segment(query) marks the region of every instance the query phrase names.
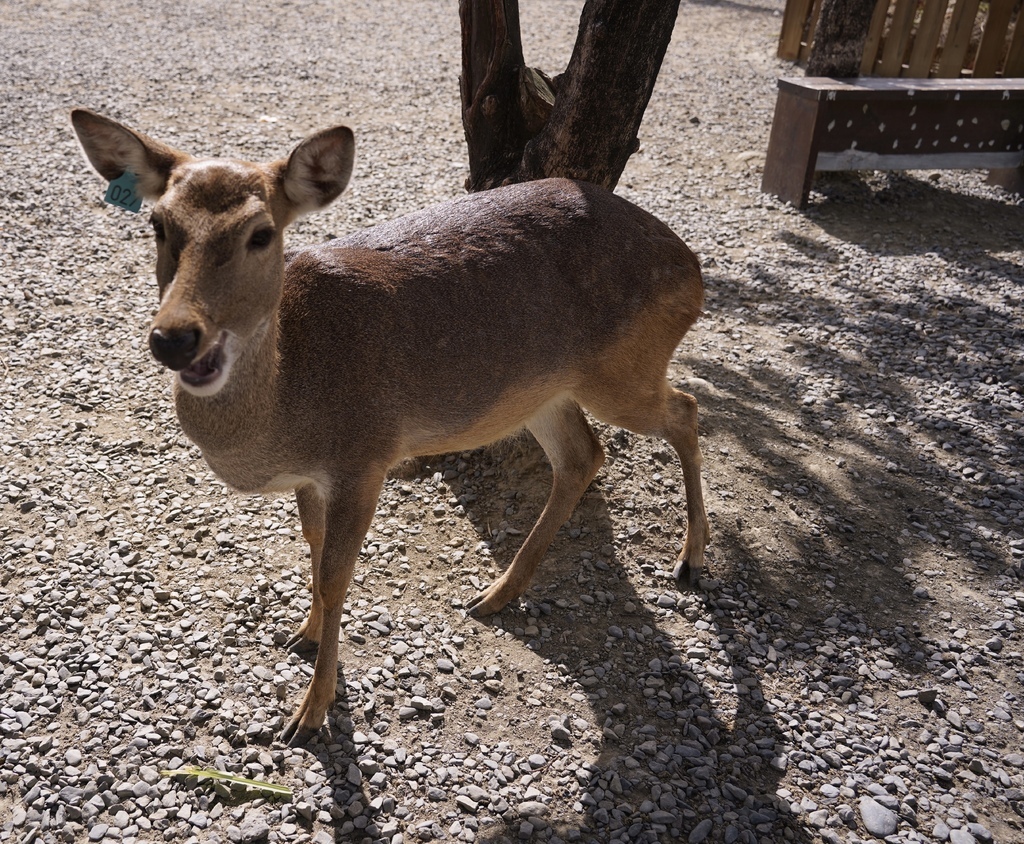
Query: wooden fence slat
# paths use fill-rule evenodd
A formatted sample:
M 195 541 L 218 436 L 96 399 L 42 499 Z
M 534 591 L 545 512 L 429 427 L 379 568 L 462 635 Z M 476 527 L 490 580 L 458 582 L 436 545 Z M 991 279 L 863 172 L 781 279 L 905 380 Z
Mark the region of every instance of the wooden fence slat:
M 934 61 L 936 49 L 950 0 L 925 0 L 922 18 L 916 34 L 907 70 L 905 76 L 912 78 L 928 78 Z
M 813 0 L 809 18 L 806 39 L 801 43 L 797 62 L 804 63 L 808 60 L 813 44 L 821 9 L 822 0 Z
M 960 76 L 965 58 L 970 45 L 974 22 L 977 15 L 980 0 L 957 0 L 943 48 L 937 76 L 941 78 L 955 78 Z
M 979 45 L 973 73 L 974 78 L 995 77 L 1006 46 L 1006 38 L 1015 0 L 990 0 L 989 5 L 988 16 Z
M 789 0 L 786 4 L 786 10 L 782 15 L 782 34 L 779 38 L 779 58 L 788 61 L 795 61 L 800 54 L 800 43 L 804 37 L 804 26 L 807 22 L 807 14 L 810 10 L 812 0 Z
M 783 60 L 792 61 L 796 58 L 803 27 L 805 22 L 803 18 L 805 14 L 804 2 L 794 2 L 787 0 L 784 10 L 783 18 L 777 50 L 777 57 Z
M 873 75 L 875 63 L 882 37 L 890 0 L 877 0 L 869 28 L 868 36 L 866 40 L 859 74 L 863 76 Z
M 892 21 L 886 37 L 882 53 L 882 57 L 878 70 L 878 75 L 885 77 L 900 77 L 904 57 L 911 32 L 917 5 L 917 0 L 896 0 Z
M 1024 7 L 1018 14 L 1003 70 L 1003 76 L 1007 78 L 1012 77 L 1024 77 Z
M 978 78 L 1024 78 L 1024 11 L 1019 0 L 876 0 L 866 37 L 859 72 L 861 77 L 880 76 L 926 79 L 930 76 L 941 78 L 959 78 L 972 72 L 965 62 L 973 65 L 973 75 Z M 787 0 L 778 49 L 779 58 L 805 65 L 813 46 L 823 0 Z M 972 40 L 981 20 L 985 24 L 972 50 Z

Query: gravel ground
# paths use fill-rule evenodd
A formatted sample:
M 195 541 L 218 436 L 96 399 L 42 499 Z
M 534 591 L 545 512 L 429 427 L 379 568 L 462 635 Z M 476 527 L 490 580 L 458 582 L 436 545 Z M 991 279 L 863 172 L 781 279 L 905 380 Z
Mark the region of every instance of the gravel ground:
M 1024 207 L 970 173 L 865 174 L 819 181 L 808 212 L 797 213 L 758 192 L 778 76 L 792 70 L 774 58 L 782 0 L 686 3 L 621 193 L 666 219 L 703 258 L 708 286 L 707 315 L 682 345 L 670 375 L 702 400 L 706 487 L 715 543 L 700 592 L 679 597 L 669 575 L 683 532 L 681 473 L 662 443 L 602 430 L 609 458 L 524 600 L 484 623 L 466 618 L 464 603 L 506 566 L 539 510 L 550 478 L 539 449 L 528 439 L 406 466 L 388 485 L 364 548 L 344 625 L 338 702 L 321 741 L 296 751 L 275 740 L 308 681 L 312 666 L 281 647 L 307 611 L 306 560 L 293 500 L 239 496 L 214 479 L 173 419 L 168 378 L 147 355 L 144 332 L 156 300 L 147 220 L 106 206 L 69 133 L 67 109 L 85 104 L 198 154 L 275 157 L 312 129 L 347 121 L 358 133 L 357 176 L 336 207 L 293 228 L 292 243 L 317 241 L 459 194 L 466 170 L 457 94 L 460 53 L 456 2 L 103 2 L 4 3 L 0 25 L 0 374 L 3 378 L 0 491 L 0 842 L 414 842 L 418 841 L 997 842 L 1024 842 L 1024 489 L 1022 478 Z M 522 0 L 527 60 L 551 72 L 562 69 L 571 50 L 581 2 Z M 292 799 L 275 800 L 160 772 L 193 764 L 290 786 Z

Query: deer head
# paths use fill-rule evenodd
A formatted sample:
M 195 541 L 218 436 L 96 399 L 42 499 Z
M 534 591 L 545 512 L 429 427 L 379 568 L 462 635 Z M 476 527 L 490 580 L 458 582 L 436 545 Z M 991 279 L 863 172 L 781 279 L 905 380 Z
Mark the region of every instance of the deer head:
M 176 373 L 179 387 L 196 396 L 214 396 L 229 383 L 232 367 L 248 345 L 257 343 L 275 317 L 282 290 L 284 260 L 283 229 L 299 216 L 323 208 L 340 195 L 350 180 L 354 154 L 353 132 L 343 125 L 320 131 L 301 142 L 288 157 L 264 164 L 222 159 L 197 159 L 89 110 L 74 109 L 71 122 L 92 168 L 109 181 L 132 172 L 142 197 L 155 202 L 150 218 L 157 246 L 156 274 L 161 302 L 148 336 L 153 357 Z

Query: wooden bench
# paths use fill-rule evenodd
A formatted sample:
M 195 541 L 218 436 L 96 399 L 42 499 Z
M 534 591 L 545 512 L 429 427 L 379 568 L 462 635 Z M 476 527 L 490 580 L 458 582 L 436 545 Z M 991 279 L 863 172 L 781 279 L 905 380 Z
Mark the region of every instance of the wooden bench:
M 858 77 L 847 79 L 793 77 L 780 79 L 778 98 L 761 189 L 803 208 L 816 170 L 989 168 L 991 181 L 1024 193 L 1024 127 L 1024 10 L 1013 0 L 877 0 L 863 46 Z M 778 57 L 803 63 L 811 53 L 822 0 L 787 0 L 778 50 Z
M 840 170 L 989 169 L 996 174 L 995 181 L 1012 190 L 1020 190 L 1024 163 L 1024 79 L 919 79 L 863 77 L 848 79 L 798 77 L 781 79 L 762 182 L 762 190 L 804 208 L 815 172 Z

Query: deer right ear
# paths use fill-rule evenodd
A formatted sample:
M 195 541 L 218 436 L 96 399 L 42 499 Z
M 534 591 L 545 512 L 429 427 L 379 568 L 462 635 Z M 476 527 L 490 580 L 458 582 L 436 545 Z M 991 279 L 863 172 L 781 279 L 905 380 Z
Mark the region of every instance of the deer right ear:
M 78 108 L 71 111 L 71 121 L 83 151 L 93 168 L 106 180 L 113 181 L 128 170 L 136 176 L 139 194 L 148 199 L 157 199 L 164 193 L 171 171 L 179 164 L 191 158 L 187 155 L 90 110 Z
M 292 152 L 282 168 L 281 178 L 284 191 L 297 214 L 304 214 L 323 208 L 339 196 L 348 184 L 352 173 L 354 157 L 354 135 L 348 127 L 337 126 L 316 133 L 302 141 Z

